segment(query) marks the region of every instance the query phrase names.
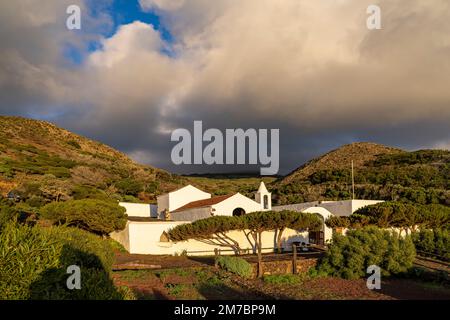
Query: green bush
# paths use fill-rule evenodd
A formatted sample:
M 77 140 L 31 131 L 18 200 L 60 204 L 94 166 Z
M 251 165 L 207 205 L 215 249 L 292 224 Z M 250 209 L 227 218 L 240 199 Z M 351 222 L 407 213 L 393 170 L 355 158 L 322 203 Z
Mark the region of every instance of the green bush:
M 284 274 L 282 275 L 268 275 L 263 277 L 264 282 L 270 283 L 271 284 L 297 284 L 299 283 L 301 279 L 298 275 L 288 274 Z
M 410 236 L 400 237 L 397 233 L 373 227 L 368 227 L 349 231 L 346 236 L 335 234 L 331 245 L 323 258 L 319 261 L 317 269 L 319 273 L 323 273 L 348 279 L 354 279 L 366 276 L 367 267 L 371 265 L 376 265 L 380 267 L 383 275 L 388 275 L 406 272 L 411 268 L 415 257 L 415 249 Z
M 69 178 L 71 177 L 71 173 L 69 169 L 64 167 L 48 167 L 46 171 L 47 174 L 51 174 L 55 176 L 57 178 Z
M 416 249 L 430 255 L 435 256 L 443 260 L 450 261 L 450 234 L 448 230 L 437 229 L 433 230 L 423 230 L 419 232 L 414 233 L 412 237 Z
M 34 195 L 25 201 L 26 205 L 27 203 L 30 207 L 39 208 L 45 205 L 46 204 L 46 200 L 45 198 L 41 196 L 36 196 Z
M 316 278 L 327 277 L 328 275 L 328 273 L 323 270 L 321 271 L 319 271 L 317 267 L 311 267 L 313 268 L 309 268 L 307 273 L 308 277 L 312 278 Z
M 143 191 L 143 185 L 142 183 L 131 178 L 127 178 L 117 182 L 115 186 L 120 190 L 122 194 L 127 195 L 137 196 L 139 192 Z
M 220 256 L 217 258 L 217 262 L 219 266 L 219 267 L 225 270 L 238 275 L 244 278 L 250 278 L 252 274 L 252 267 L 250 263 L 243 259 L 238 257 L 228 256 Z
M 91 199 L 95 199 L 107 201 L 111 201 L 111 200 L 105 192 L 97 188 L 91 186 L 83 185 L 76 185 L 71 191 L 71 196 L 72 196 L 74 200 Z
M 94 199 L 85 199 L 83 200 L 72 200 L 64 202 L 54 202 L 43 207 L 40 212 L 43 218 L 48 219 L 56 224 L 66 224 L 70 226 L 75 226 L 88 231 L 101 235 L 105 235 L 117 230 L 122 230 L 125 226 L 127 221 L 124 208 L 118 205 L 118 203 Z
M 113 260 L 113 253 L 107 242 L 96 236 L 75 228 L 59 227 L 45 228 L 20 225 L 13 223 L 8 223 L 0 234 L 0 299 L 122 299 L 131 296 L 124 290 L 115 288 L 110 278 L 110 271 Z M 66 286 L 66 282 L 69 275 L 66 271 L 69 265 L 78 265 L 81 269 L 81 290 L 69 290 Z

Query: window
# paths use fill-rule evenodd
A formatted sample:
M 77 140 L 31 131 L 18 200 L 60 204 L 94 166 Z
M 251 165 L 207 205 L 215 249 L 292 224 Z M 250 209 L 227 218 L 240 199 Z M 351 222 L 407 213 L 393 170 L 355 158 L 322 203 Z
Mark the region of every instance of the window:
M 263 197 L 263 201 L 264 209 L 269 209 L 268 199 L 268 195 L 264 195 Z
M 234 215 L 232 216 L 240 216 L 245 215 L 245 210 L 241 208 L 236 208 L 237 209 L 234 209 L 232 214 Z

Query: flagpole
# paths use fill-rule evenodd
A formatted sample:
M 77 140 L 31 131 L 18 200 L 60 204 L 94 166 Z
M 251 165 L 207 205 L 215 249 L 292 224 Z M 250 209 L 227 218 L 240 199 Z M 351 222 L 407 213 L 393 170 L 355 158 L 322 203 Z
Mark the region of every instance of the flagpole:
M 355 197 L 354 181 L 354 168 L 353 159 L 351 162 L 351 168 L 352 184 L 352 199 L 356 198 Z

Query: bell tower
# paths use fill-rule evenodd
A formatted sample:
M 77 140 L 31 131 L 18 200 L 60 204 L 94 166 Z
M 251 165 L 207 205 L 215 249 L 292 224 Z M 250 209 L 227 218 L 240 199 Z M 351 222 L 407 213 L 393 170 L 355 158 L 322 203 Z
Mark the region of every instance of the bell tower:
M 261 204 L 261 209 L 264 210 L 271 210 L 272 208 L 271 198 L 271 194 L 267 189 L 264 183 L 264 182 L 261 181 L 259 188 L 255 195 L 255 201 Z

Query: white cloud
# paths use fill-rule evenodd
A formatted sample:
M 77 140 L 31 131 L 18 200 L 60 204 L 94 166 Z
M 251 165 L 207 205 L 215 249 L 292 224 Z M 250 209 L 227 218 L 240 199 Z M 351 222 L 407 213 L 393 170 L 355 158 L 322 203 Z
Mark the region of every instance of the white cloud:
M 154 26 L 137 21 L 130 24 L 121 26 L 113 37 L 102 40 L 102 49 L 92 54 L 89 61 L 93 66 L 104 66 L 111 67 L 123 60 L 142 53 L 150 54 L 151 53 L 157 53 L 162 47 L 163 43 L 158 32 L 154 30 Z

